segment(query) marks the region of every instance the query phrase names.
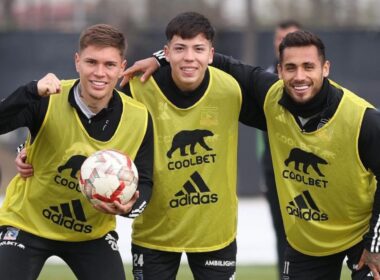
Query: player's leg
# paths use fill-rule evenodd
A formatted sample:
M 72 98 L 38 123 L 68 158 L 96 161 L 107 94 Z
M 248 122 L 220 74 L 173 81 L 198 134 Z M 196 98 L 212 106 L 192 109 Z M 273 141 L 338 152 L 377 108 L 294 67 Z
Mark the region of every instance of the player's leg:
M 236 240 L 224 248 L 219 250 L 201 253 L 187 253 L 188 262 L 193 274 L 195 280 L 231 280 L 235 279 L 236 267 L 236 257 L 237 249 Z
M 39 275 L 46 260 L 50 255 L 48 251 L 44 249 L 44 240 L 38 237 L 9 226 L 0 226 L 0 278 L 6 280 L 32 280 L 37 279 L 38 275 Z
M 282 275 L 281 279 L 288 280 L 340 280 L 341 271 L 343 262 L 345 257 L 345 252 L 328 256 L 318 257 L 313 256 L 305 255 L 295 250 L 289 245 L 286 246 L 285 252 L 283 268 Z
M 122 280 L 126 279 L 122 259 L 117 245 L 118 237 L 117 232 L 111 231 L 103 237 L 99 239 L 89 241 L 77 242 L 61 242 L 60 253 L 56 253 L 60 257 L 69 265 L 75 275 L 78 279 L 117 280 Z
M 347 250 L 347 265 L 351 271 L 351 276 L 353 280 L 367 280 L 374 279 L 374 278 L 368 266 L 363 267 L 362 269 L 357 271 L 356 269 L 355 269 L 360 259 L 363 252 L 364 247 L 364 243 L 363 241 L 358 244 Z
M 133 274 L 135 280 L 175 280 L 179 267 L 182 253 L 171 252 L 167 252 L 156 250 L 150 249 L 132 244 L 132 249 L 131 247 L 133 262 Z

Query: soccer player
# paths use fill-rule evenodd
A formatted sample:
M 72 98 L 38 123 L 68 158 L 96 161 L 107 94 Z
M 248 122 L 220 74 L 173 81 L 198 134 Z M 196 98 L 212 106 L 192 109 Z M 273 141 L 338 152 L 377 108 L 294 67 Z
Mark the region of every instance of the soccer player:
M 63 259 L 70 267 L 78 279 L 126 279 L 121 257 L 117 245 L 118 236 L 115 231 L 115 216 L 99 212 L 82 196 L 79 189 L 77 172 L 85 158 L 95 151 L 110 148 L 116 149 L 126 153 L 133 159 L 139 171 L 140 178 L 138 190 L 131 201 L 125 205 L 115 202 L 113 206 L 99 206 L 98 210 L 108 213 L 125 215 L 133 218 L 143 211 L 151 193 L 153 164 L 153 136 L 152 121 L 146 107 L 142 104 L 122 94 L 114 89 L 124 69 L 126 62 L 124 58 L 125 42 L 123 34 L 113 27 L 105 24 L 90 26 L 82 32 L 79 42 L 79 50 L 75 55 L 75 64 L 79 79 L 61 81 L 54 74 L 48 74 L 39 80 L 20 87 L 12 94 L 0 103 L 0 133 L 5 133 L 23 126 L 28 127 L 30 132 L 26 145 L 28 163 L 33 166 L 33 176 L 26 179 L 16 176 L 9 184 L 4 202 L 0 210 L 0 274 L 2 279 L 37 279 L 46 259 L 54 255 Z
M 370 104 L 350 91 L 328 79 L 330 64 L 325 55 L 325 46 L 319 37 L 307 31 L 296 31 L 287 35 L 280 45 L 278 71 L 281 80 L 273 81 L 273 77 L 263 75 L 262 69 L 244 64 L 231 58 L 219 55 L 215 55 L 213 65 L 231 73 L 250 94 L 245 96 L 253 105 L 251 124 L 258 128 L 265 126 L 268 132 L 281 211 L 288 243 L 285 252 L 284 268 L 281 279 L 302 280 L 306 279 L 313 280 L 322 279 L 339 280 L 343 261 L 347 256 L 347 264 L 352 273 L 352 280 L 367 279 L 380 280 L 380 237 L 379 233 L 380 213 L 380 189 L 378 185 L 380 177 L 380 162 L 377 157 L 380 134 L 380 113 Z M 137 71 L 146 71 L 149 75 L 158 65 L 153 57 L 139 62 L 127 70 L 127 80 Z
M 133 257 L 136 261 L 133 268 L 136 279 L 155 279 L 158 274 L 162 280 L 175 279 L 182 253 L 186 253 L 189 264 L 195 279 L 200 280 L 213 279 L 224 280 L 235 279 L 236 263 L 237 196 L 236 194 L 238 121 L 247 124 L 247 119 L 251 119 L 252 103 L 247 102 L 244 91 L 231 76 L 208 65 L 212 62 L 214 51 L 213 45 L 214 31 L 208 19 L 197 13 L 189 12 L 180 14 L 170 21 L 166 29 L 167 42 L 163 53 L 157 54 L 169 61 L 170 67 L 162 67 L 143 85 L 140 80 L 145 78 L 149 70 L 140 79 L 133 79 L 125 90 L 129 89 L 134 97 L 146 104 L 152 115 L 155 128 L 155 153 L 154 178 L 155 186 L 149 208 L 133 223 L 132 244 Z M 129 78 L 128 73 L 133 72 L 134 66 L 124 74 Z
M 378 226 L 380 217 L 380 191 L 376 184 L 380 178 L 380 163 L 377 158 L 380 135 L 380 116 L 378 111 L 370 104 L 353 93 L 328 79 L 330 63 L 325 56 L 325 46 L 318 36 L 306 31 L 296 31 L 287 35 L 280 44 L 279 55 L 278 73 L 281 80 L 273 84 L 269 91 L 252 92 L 252 102 L 258 103 L 266 122 L 276 181 L 277 190 L 288 243 L 285 252 L 283 279 L 324 279 L 339 280 L 343 261 L 347 257 L 347 263 L 352 272 L 352 279 L 379 279 L 380 263 Z M 245 66 L 225 57 L 219 60 L 219 66 L 227 70 L 245 86 L 262 81 L 255 78 L 253 67 Z
M 134 220 L 132 238 L 133 272 L 136 279 L 152 280 L 158 277 L 162 280 L 175 279 L 183 251 L 186 255 L 195 280 L 226 280 L 234 278 L 236 266 L 237 195 L 236 194 L 238 121 L 244 119 L 245 110 L 242 105 L 243 97 L 238 83 L 229 75 L 208 65 L 213 59 L 214 49 L 212 44 L 215 32 L 208 19 L 198 13 L 188 12 L 178 15 L 169 22 L 166 29 L 167 44 L 164 49 L 164 56 L 169 62 L 170 66 L 162 68 L 143 84 L 137 78 L 132 80 L 124 90 L 129 91 L 133 97 L 146 105 L 151 113 L 155 129 L 154 182 L 155 186 L 149 206 L 143 214 Z

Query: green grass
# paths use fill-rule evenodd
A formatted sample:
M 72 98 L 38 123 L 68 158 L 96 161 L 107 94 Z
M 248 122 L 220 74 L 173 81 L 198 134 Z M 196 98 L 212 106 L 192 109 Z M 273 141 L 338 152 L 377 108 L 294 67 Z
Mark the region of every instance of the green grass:
M 278 279 L 277 276 L 275 266 L 253 265 L 251 266 L 238 266 L 237 271 L 237 280 L 274 280 Z M 54 265 L 50 264 L 45 266 L 38 279 L 39 280 L 74 280 L 76 279 L 74 275 L 66 265 Z M 193 280 L 190 270 L 187 265 L 181 265 L 177 278 L 179 280 Z M 347 280 L 351 279 L 349 271 L 346 267 L 343 270 L 341 280 Z M 131 266 L 126 264 L 125 269 L 127 272 L 127 280 L 132 280 Z

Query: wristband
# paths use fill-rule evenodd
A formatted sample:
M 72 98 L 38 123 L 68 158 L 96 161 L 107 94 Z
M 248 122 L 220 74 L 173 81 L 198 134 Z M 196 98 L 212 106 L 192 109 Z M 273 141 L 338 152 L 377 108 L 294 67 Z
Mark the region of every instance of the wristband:
M 158 51 L 157 51 L 153 53 L 153 57 L 155 58 L 157 62 L 160 67 L 163 66 L 169 65 L 169 64 L 166 59 L 165 55 L 164 50 L 160 50 Z

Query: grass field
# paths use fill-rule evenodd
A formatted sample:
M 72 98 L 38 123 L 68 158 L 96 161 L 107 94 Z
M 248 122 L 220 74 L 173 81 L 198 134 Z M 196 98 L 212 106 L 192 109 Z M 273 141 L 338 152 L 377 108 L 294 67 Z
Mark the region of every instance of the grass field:
M 278 279 L 276 276 L 276 271 L 274 266 L 238 266 L 237 271 L 237 280 L 274 280 Z M 50 264 L 45 266 L 38 279 L 39 280 L 72 280 L 76 279 L 72 272 L 71 272 L 67 266 L 63 265 L 54 265 Z M 193 279 L 190 271 L 187 265 L 182 265 L 179 271 L 177 279 L 180 280 L 191 280 Z M 347 280 L 351 279 L 350 274 L 347 268 L 343 269 L 341 280 Z M 126 265 L 127 276 L 127 280 L 132 280 L 131 267 L 130 265 Z

